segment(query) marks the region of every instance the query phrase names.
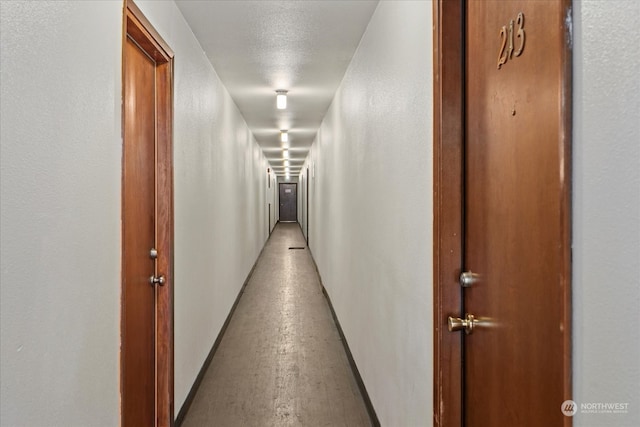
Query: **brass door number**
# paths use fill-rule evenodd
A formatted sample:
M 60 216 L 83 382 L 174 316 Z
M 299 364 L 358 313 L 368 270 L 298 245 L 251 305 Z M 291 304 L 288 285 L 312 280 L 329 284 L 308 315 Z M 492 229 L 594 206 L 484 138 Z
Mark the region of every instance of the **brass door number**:
M 517 57 L 521 55 L 524 49 L 525 42 L 524 19 L 524 15 L 521 11 L 517 16 L 515 23 L 518 27 L 515 37 L 521 40 L 518 49 L 514 51 L 514 20 L 509 21 L 509 26 L 503 26 L 500 31 L 501 42 L 501 46 L 499 51 L 497 67 L 499 70 L 509 59 L 513 59 L 513 56 Z

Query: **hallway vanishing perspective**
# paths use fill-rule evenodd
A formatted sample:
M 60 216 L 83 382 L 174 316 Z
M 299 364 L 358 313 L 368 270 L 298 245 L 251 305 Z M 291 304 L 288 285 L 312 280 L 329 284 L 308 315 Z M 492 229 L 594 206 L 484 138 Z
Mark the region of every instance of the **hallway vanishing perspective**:
M 309 252 L 297 223 L 279 223 L 265 247 L 246 286 L 223 337 L 183 423 L 182 427 L 217 426 L 270 426 L 274 425 L 335 426 L 369 426 L 370 422 L 362 396 L 348 362 L 346 354 L 326 300 Z
M 230 0 L 0 0 L 0 427 L 278 427 L 283 426 L 482 427 L 640 427 L 640 80 L 640 0 Z

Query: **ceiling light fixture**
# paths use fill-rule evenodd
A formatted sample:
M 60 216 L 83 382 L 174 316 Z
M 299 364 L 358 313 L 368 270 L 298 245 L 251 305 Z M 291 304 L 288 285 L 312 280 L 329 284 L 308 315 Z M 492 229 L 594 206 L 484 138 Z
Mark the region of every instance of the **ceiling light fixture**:
M 287 105 L 287 95 L 288 91 L 284 90 L 277 90 L 276 93 L 277 93 L 276 102 L 277 109 L 286 109 Z
M 289 151 L 286 149 L 284 149 L 283 152 L 283 157 L 286 158 L 284 159 L 289 158 Z
M 285 160 L 284 163 L 284 164 L 287 168 L 289 165 L 289 160 Z
M 288 136 L 288 132 L 285 130 L 281 130 L 281 132 L 280 136 L 281 142 L 288 142 L 289 138 Z

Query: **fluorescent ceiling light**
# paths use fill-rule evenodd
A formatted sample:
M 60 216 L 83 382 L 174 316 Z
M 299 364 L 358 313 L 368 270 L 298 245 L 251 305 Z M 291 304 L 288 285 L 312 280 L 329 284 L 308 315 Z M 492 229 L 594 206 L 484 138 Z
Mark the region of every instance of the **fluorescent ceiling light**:
M 285 159 L 289 158 L 289 151 L 286 149 L 284 149 L 283 152 L 283 156 Z
M 289 165 L 289 160 L 285 160 L 284 163 L 284 164 L 287 168 Z
M 281 142 L 287 142 L 289 141 L 288 132 L 286 130 L 282 130 L 281 133 Z
M 287 91 L 285 90 L 277 90 L 276 93 L 277 93 L 276 102 L 277 109 L 286 109 L 287 107 Z

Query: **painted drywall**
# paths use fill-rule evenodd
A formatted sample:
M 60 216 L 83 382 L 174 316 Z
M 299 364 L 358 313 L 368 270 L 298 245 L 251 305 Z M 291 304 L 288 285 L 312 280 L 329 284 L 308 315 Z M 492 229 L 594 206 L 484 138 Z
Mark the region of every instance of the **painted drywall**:
M 640 16 L 639 3 L 628 1 L 574 2 L 573 25 L 574 55 L 573 218 L 573 338 L 574 399 L 579 404 L 621 403 L 628 412 L 613 414 L 582 413 L 581 405 L 575 417 L 575 426 L 593 427 L 606 425 L 631 426 L 640 425 L 640 317 L 636 314 L 640 301 L 640 285 L 637 273 L 640 260 L 640 111 L 639 94 L 640 41 L 637 33 L 625 37 L 624 60 L 614 60 L 621 37 L 612 37 L 607 28 L 628 29 Z M 383 425 L 431 425 L 431 418 L 403 418 L 410 410 L 393 411 L 402 390 L 385 391 L 385 375 L 378 372 L 389 366 L 390 383 L 407 380 L 394 366 L 397 361 L 383 363 L 385 355 L 372 345 L 380 334 L 393 344 L 380 342 L 380 349 L 402 351 L 402 338 L 419 332 L 390 331 L 399 317 L 393 310 L 417 309 L 402 298 L 422 298 L 416 289 L 398 287 L 398 295 L 384 294 L 384 280 L 393 281 L 397 266 L 387 265 L 397 261 L 406 268 L 421 269 L 404 260 L 395 261 L 393 253 L 375 256 L 365 253 L 402 248 L 414 254 L 419 248 L 414 235 L 390 235 L 386 246 L 381 237 L 403 223 L 427 229 L 431 227 L 430 204 L 425 211 L 415 206 L 421 200 L 410 192 L 418 187 L 431 188 L 430 161 L 420 163 L 416 146 L 406 147 L 410 112 L 392 116 L 376 115 L 376 101 L 396 87 L 391 84 L 374 85 L 375 58 L 366 69 L 365 52 L 383 17 L 396 6 L 381 2 L 305 163 L 313 172 L 310 178 L 311 218 L 310 225 L 311 247 L 365 382 Z M 398 52 L 379 52 L 388 68 L 390 59 L 407 54 L 404 62 L 409 68 L 419 55 L 407 47 Z M 431 402 L 431 390 L 422 390 L 423 394 L 403 397 L 404 402 Z M 431 349 L 427 348 L 419 355 L 426 365 L 418 363 L 430 377 Z M 416 84 L 401 73 L 380 71 L 380 75 Z M 412 168 L 425 170 L 424 179 L 404 175 Z M 431 331 L 431 317 L 421 319 L 426 331 Z M 397 155 L 393 150 L 413 151 L 414 157 Z M 402 98 L 431 97 L 431 93 L 406 95 Z M 390 113 L 400 110 L 391 97 Z M 415 323 L 404 322 L 407 331 L 415 330 Z M 391 44 L 399 31 L 389 31 Z M 377 308 L 379 313 L 370 313 L 369 305 Z M 381 117 L 379 124 L 367 116 Z M 429 344 L 432 336 L 421 332 Z M 382 50 L 385 42 L 374 44 Z M 351 263 L 354 273 L 344 266 Z M 423 300 L 430 305 L 430 294 Z M 426 46 L 427 58 L 432 46 Z M 416 374 L 407 381 L 412 385 Z M 399 117 L 404 122 L 394 126 Z M 412 216 L 421 211 L 422 218 Z M 424 281 L 430 286 L 430 275 Z
M 121 156 L 121 108 L 122 2 L 0 1 L 1 54 L 0 167 L 1 220 L 0 355 L 0 425 L 16 427 L 47 426 L 117 426 L 119 422 L 119 400 Z
M 1 77 L 1 341 L 1 395 L 0 426 L 114 426 L 119 424 L 120 267 L 121 245 L 121 101 L 122 1 L 0 2 L 2 38 Z M 179 410 L 268 234 L 267 187 L 267 162 L 237 109 L 173 2 L 138 1 L 138 5 L 175 52 L 174 131 L 175 221 L 175 407 Z
M 397 1 L 379 3 L 318 133 L 307 160 L 313 171 L 310 184 L 311 209 L 310 245 L 321 275 L 381 424 L 387 426 L 407 426 L 430 425 L 432 417 L 432 185 L 432 6 L 430 2 Z
M 611 426 L 628 427 L 640 425 L 640 287 L 640 99 L 640 34 L 629 30 L 640 20 L 640 3 L 633 1 L 574 1 L 574 62 L 573 66 L 574 84 L 573 109 L 574 115 L 573 164 L 573 336 L 574 400 L 579 404 L 615 403 L 626 404 L 627 413 L 583 414 L 580 405 L 574 421 L 575 427 L 592 427 Z
M 268 164 L 242 117 L 174 2 L 138 1 L 138 6 L 175 52 L 174 121 L 175 209 L 175 406 L 177 415 L 236 298 L 268 235 L 267 172 Z

